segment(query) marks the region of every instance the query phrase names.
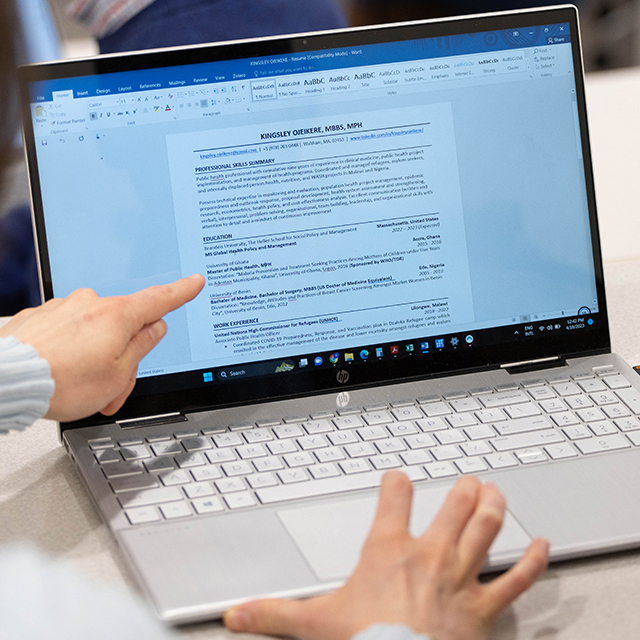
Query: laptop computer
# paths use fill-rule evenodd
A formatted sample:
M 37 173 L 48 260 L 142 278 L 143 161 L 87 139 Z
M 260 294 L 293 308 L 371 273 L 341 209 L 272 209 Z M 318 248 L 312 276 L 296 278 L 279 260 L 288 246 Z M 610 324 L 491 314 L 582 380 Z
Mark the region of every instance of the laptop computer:
M 402 468 L 416 484 L 412 531 L 425 529 L 457 476 L 470 472 L 499 485 L 510 505 L 504 529 L 491 549 L 486 570 L 500 569 L 516 561 L 533 536 L 547 536 L 555 560 L 637 546 L 640 541 L 640 386 L 633 369 L 611 353 L 590 156 L 576 9 L 563 7 L 265 39 L 22 67 L 19 71 L 43 297 L 64 296 L 78 287 L 92 287 L 102 295 L 121 294 L 200 271 L 208 282 L 198 299 L 167 317 L 170 332 L 160 346 L 141 363 L 135 392 L 115 417 L 97 416 L 60 426 L 61 441 L 159 616 L 174 624 L 216 617 L 232 604 L 260 596 L 308 596 L 336 588 L 352 571 L 373 516 L 377 488 L 386 469 Z

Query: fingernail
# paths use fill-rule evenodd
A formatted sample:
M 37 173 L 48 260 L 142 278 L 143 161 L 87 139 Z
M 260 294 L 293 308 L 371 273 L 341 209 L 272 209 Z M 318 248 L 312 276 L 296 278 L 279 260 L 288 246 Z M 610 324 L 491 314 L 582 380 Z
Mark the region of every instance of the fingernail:
M 224 616 L 224 622 L 227 627 L 234 630 L 240 631 L 248 628 L 250 621 L 250 617 L 247 611 L 242 607 L 236 607 L 227 611 Z
M 187 278 L 190 280 L 198 280 L 202 279 L 203 276 L 200 274 L 193 274 Z
M 165 322 L 159 321 L 152 324 L 149 328 L 155 341 L 158 342 L 166 335 L 167 329 Z

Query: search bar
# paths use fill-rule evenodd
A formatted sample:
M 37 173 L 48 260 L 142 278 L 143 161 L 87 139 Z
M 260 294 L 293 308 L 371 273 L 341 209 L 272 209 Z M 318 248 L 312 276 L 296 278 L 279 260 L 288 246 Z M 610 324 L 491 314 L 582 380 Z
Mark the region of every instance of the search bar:
M 224 382 L 229 382 L 238 379 L 283 373 L 287 373 L 295 369 L 294 362 L 290 359 L 283 359 L 260 363 L 251 363 L 244 365 L 233 366 L 224 368 L 219 370 L 216 375 L 219 381 Z

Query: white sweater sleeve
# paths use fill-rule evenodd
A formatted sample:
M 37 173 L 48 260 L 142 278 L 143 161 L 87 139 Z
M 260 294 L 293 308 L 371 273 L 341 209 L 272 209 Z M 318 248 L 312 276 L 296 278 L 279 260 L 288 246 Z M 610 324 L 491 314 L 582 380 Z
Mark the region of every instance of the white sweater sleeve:
M 55 387 L 48 362 L 41 358 L 32 346 L 23 344 L 13 336 L 0 339 L 0 434 L 13 429 L 22 430 L 46 414 Z
M 376 624 L 355 635 L 351 640 L 430 640 L 428 636 L 420 634 L 409 628 L 403 625 L 398 625 Z

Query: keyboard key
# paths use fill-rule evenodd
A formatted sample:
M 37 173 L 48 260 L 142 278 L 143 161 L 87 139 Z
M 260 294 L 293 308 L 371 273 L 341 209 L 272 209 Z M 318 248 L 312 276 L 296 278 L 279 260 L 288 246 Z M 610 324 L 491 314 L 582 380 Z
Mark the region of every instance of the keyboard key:
M 460 447 L 466 456 L 472 456 L 485 455 L 493 453 L 493 449 L 488 445 L 486 441 L 481 440 L 474 442 L 466 442 L 460 445 Z
M 123 493 L 129 491 L 136 491 L 153 488 L 159 486 L 156 476 L 154 476 L 147 474 L 113 478 L 110 482 L 111 487 L 113 492 L 117 494 Z
M 376 452 L 373 446 L 370 443 L 365 442 L 361 443 L 356 443 L 345 446 L 344 449 L 347 454 L 350 458 L 356 458 L 370 456 L 375 454 Z
M 191 469 L 190 472 L 196 481 L 197 482 L 208 480 L 214 480 L 218 479 L 222 477 L 222 472 L 218 466 L 207 466 L 207 467 Z
M 524 392 L 520 390 L 514 390 L 512 391 L 506 391 L 485 396 L 480 396 L 479 399 L 486 409 L 505 406 L 523 402 L 529 402 L 529 396 Z
M 494 409 L 486 409 L 475 413 L 476 417 L 484 424 L 502 421 L 506 420 L 507 418 L 506 414 L 499 408 Z
M 328 447 L 330 448 L 317 450 L 313 453 L 320 463 L 325 463 L 337 461 L 346 459 L 344 452 L 340 448 L 336 447 Z
M 241 477 L 233 477 L 231 478 L 226 478 L 219 480 L 215 481 L 215 485 L 217 489 L 221 494 L 225 494 L 233 492 L 242 491 L 246 490 L 246 485 Z
M 518 449 L 557 443 L 558 442 L 563 442 L 564 438 L 554 429 L 538 431 L 528 433 L 523 433 L 494 439 L 491 444 L 499 452 Z
M 566 399 L 566 403 L 570 408 L 575 410 L 585 408 L 592 407 L 593 403 L 589 397 L 584 395 L 578 395 L 576 396 L 571 396 Z
M 197 499 L 192 501 L 192 505 L 197 513 L 201 515 L 209 513 L 224 511 L 224 507 L 221 500 L 216 497 L 210 497 L 206 498 Z
M 102 437 L 88 440 L 88 444 L 92 451 L 103 449 L 114 448 L 115 445 L 111 437 Z
M 231 432 L 227 432 L 212 436 L 212 440 L 218 448 L 224 448 L 234 446 L 239 446 L 243 444 L 242 438 L 239 433 Z
M 637 418 L 631 417 L 619 419 L 614 420 L 614 424 L 622 431 L 625 432 L 640 429 L 640 423 Z
M 603 379 L 605 383 L 609 388 L 614 390 L 623 388 L 627 387 L 631 387 L 630 382 L 625 378 L 619 374 L 605 377 Z
M 313 435 L 322 433 L 326 433 L 335 430 L 331 424 L 328 420 L 324 419 L 322 420 L 318 420 L 307 422 L 301 423 L 305 430 L 309 435 Z
M 153 458 L 149 460 L 145 460 L 143 463 L 148 472 L 153 472 L 166 471 L 171 470 L 176 468 L 176 466 L 173 459 L 168 457 L 163 458 Z
M 585 425 L 579 424 L 579 425 L 567 427 L 562 429 L 563 433 L 571 440 L 578 440 L 578 439 L 591 437 L 591 433 Z
M 399 422 L 387 426 L 388 431 L 390 432 L 392 436 L 397 437 L 405 435 L 415 434 L 419 433 L 417 426 L 412 422 Z
M 152 457 L 146 446 L 142 445 L 138 445 L 121 449 L 121 454 L 125 461 L 129 461 L 145 459 Z
M 451 400 L 449 404 L 450 404 L 454 411 L 462 413 L 462 412 L 466 412 L 478 410 L 482 409 L 482 407 L 475 398 L 463 398 L 461 399 Z
M 513 419 L 535 416 L 541 413 L 539 407 L 531 402 L 523 403 L 516 405 L 507 405 L 504 409 L 508 416 Z
M 352 460 L 348 460 L 338 463 L 339 466 L 345 474 L 349 475 L 359 473 L 367 472 L 371 470 L 371 468 L 365 459 L 354 459 Z
M 631 441 L 634 446 L 639 446 L 640 444 L 640 433 L 636 432 L 632 432 L 627 434 L 627 438 Z
M 431 449 L 430 451 L 434 458 L 438 461 L 449 460 L 462 457 L 462 454 L 458 447 L 454 445 L 448 445 L 446 446 L 436 447 Z
M 148 523 L 149 522 L 154 522 L 160 520 L 160 516 L 155 507 L 139 507 L 131 509 L 125 510 L 126 515 L 132 525 Z
M 434 418 L 422 419 L 416 421 L 417 426 L 424 432 L 430 432 L 432 431 L 446 429 L 448 426 L 441 417 L 436 417 Z
M 192 477 L 187 471 L 183 470 L 173 470 L 175 471 L 160 472 L 158 475 L 160 479 L 165 486 L 170 486 L 186 484 L 192 482 Z
M 560 427 L 573 425 L 580 422 L 576 416 L 572 412 L 566 411 L 564 412 L 552 414 L 552 418 L 555 423 Z
M 301 426 L 297 424 L 290 424 L 288 425 L 274 427 L 272 430 L 275 436 L 279 439 L 284 439 L 302 436 L 304 435 L 304 433 Z
M 157 434 L 150 436 L 146 437 L 146 439 L 147 443 L 152 444 L 169 441 L 171 440 L 171 437 L 167 434 Z
M 182 445 L 187 452 L 196 451 L 200 451 L 212 448 L 212 445 L 208 438 L 204 437 L 190 437 L 182 440 Z
M 234 450 L 229 448 L 225 448 L 223 449 L 218 449 L 205 451 L 205 455 L 209 461 L 213 464 L 232 461 L 236 459 L 236 455 Z
M 261 444 L 257 443 L 258 444 L 253 444 L 243 445 L 237 448 L 236 451 L 239 456 L 242 460 L 254 459 L 255 458 L 267 456 L 268 452 L 265 447 Z
M 473 473 L 479 473 L 488 470 L 487 464 L 485 462 L 481 457 L 468 457 L 453 461 L 462 474 Z
M 176 439 L 189 438 L 193 438 L 198 436 L 198 432 L 197 429 L 190 428 L 188 429 L 184 429 L 177 431 L 173 434 Z
M 261 429 L 263 428 L 277 426 L 281 424 L 280 420 L 276 418 L 269 418 L 256 421 L 256 426 Z
M 446 417 L 446 421 L 454 428 L 459 428 L 473 426 L 477 424 L 477 421 L 473 414 L 466 413 L 464 414 L 457 414 L 451 415 Z
M 592 379 L 582 380 L 577 383 L 583 391 L 587 393 L 605 391 L 607 388 L 601 379 L 593 378 Z
M 312 435 L 308 436 L 305 436 L 297 439 L 297 443 L 301 449 L 307 451 L 328 447 L 329 445 L 327 439 L 322 435 Z
M 571 444 L 567 443 L 559 443 L 553 445 L 545 446 L 544 449 L 551 459 L 556 460 L 568 458 L 572 457 L 576 457 L 578 454 Z
M 187 496 L 192 499 L 214 495 L 215 492 L 210 482 L 198 482 L 184 487 L 184 490 Z
M 314 479 L 318 479 L 336 477 L 341 475 L 337 467 L 331 463 L 326 464 L 319 464 L 311 466 L 308 470 L 311 474 Z
M 129 438 L 124 438 L 118 441 L 118 446 L 122 448 L 126 448 L 131 447 L 138 445 L 143 445 L 143 440 L 139 437 L 127 437 Z
M 391 412 L 397 421 L 401 422 L 401 421 L 422 419 L 423 415 L 419 410 L 419 409 L 412 404 L 411 406 L 404 407 L 397 409 L 393 409 Z
M 434 446 L 436 445 L 436 441 L 431 434 L 422 433 L 422 434 L 407 436 L 405 439 L 406 444 L 408 445 L 410 449 L 417 449 Z
M 601 410 L 595 406 L 591 408 L 583 409 L 576 411 L 577 415 L 580 417 L 583 422 L 590 422 L 595 421 L 602 420 L 606 417 Z
M 634 387 L 628 387 L 630 388 L 620 389 L 616 391 L 617 396 L 630 408 L 632 412 L 636 414 L 640 412 L 640 393 Z
M 436 479 L 448 477 L 457 476 L 459 471 L 449 462 L 436 462 L 424 465 L 424 468 L 432 479 Z
M 450 430 L 438 431 L 433 433 L 439 444 L 444 445 L 454 444 L 462 442 L 466 440 L 465 436 L 463 432 L 456 429 L 448 429 Z
M 284 464 L 282 462 L 278 457 L 268 456 L 270 457 L 256 459 L 252 462 L 257 471 L 261 473 L 264 472 L 279 470 L 284 468 Z
M 243 492 L 241 493 L 234 493 L 229 495 L 225 495 L 224 499 L 230 509 L 236 509 L 254 506 L 256 503 L 254 496 L 249 492 Z
M 389 432 L 382 426 L 373 426 L 371 427 L 366 427 L 360 428 L 356 430 L 357 433 L 363 441 L 369 441 L 381 439 L 388 438 Z M 413 427 L 416 431 L 417 431 L 417 427 Z
M 191 509 L 189 507 L 185 502 L 174 502 L 176 503 L 161 504 L 159 508 L 163 515 L 167 519 L 175 519 L 179 518 L 188 517 L 192 515 Z
M 360 418 L 356 415 L 349 416 L 342 416 L 334 418 L 333 422 L 338 429 L 342 430 L 347 429 L 351 429 L 364 426 L 364 424 Z
M 553 387 L 557 394 L 562 397 L 579 394 L 580 390 L 576 384 L 572 382 L 566 382 L 553 385 Z
M 269 451 L 273 455 L 281 455 L 298 451 L 295 441 L 287 439 L 272 442 L 268 442 L 266 445 Z
M 601 406 L 611 404 L 616 404 L 618 401 L 612 392 L 608 391 L 590 394 L 590 398 L 594 401 L 596 405 Z M 629 391 L 633 391 L 633 389 L 623 389 L 617 393 L 625 393 Z M 628 397 L 632 395 L 627 393 Z
M 496 432 L 488 425 L 481 425 L 479 426 L 466 428 L 463 430 L 467 437 L 471 440 L 476 440 L 488 438 L 495 436 Z
M 393 453 L 406 450 L 406 447 L 402 439 L 398 438 L 388 438 L 388 439 L 376 441 L 374 444 L 380 453 L 383 454 Z M 417 436 L 408 436 L 408 438 L 417 438 L 421 436 L 419 435 Z
M 567 408 L 567 406 L 561 399 L 557 398 L 541 401 L 539 404 L 543 411 L 550 414 L 552 413 L 565 411 Z
M 247 475 L 253 473 L 253 469 L 247 461 L 236 461 L 232 462 L 224 463 L 221 466 L 227 477 L 232 477 L 236 476 Z
M 543 386 L 541 387 L 533 388 L 528 390 L 528 392 L 534 400 L 538 401 L 550 399 L 557 397 L 555 393 L 550 387 Z
M 362 416 L 367 425 L 371 426 L 388 424 L 394 421 L 390 414 L 386 411 L 380 411 L 376 412 L 368 412 L 363 414 Z
M 94 454 L 98 463 L 102 465 L 107 464 L 118 462 L 122 462 L 122 458 L 119 452 L 112 449 L 103 449 L 98 451 Z
M 159 488 L 144 490 L 137 493 L 126 494 L 119 496 L 118 500 L 122 507 L 126 509 L 132 507 L 145 506 L 171 502 L 183 499 L 184 495 L 178 487 L 163 487 Z
M 246 479 L 252 489 L 258 489 L 262 487 L 275 486 L 279 483 L 276 478 L 270 471 L 265 473 L 258 473 L 247 476 Z
M 177 455 L 174 459 L 179 468 L 188 468 L 205 465 L 205 461 L 201 453 L 197 452 L 191 453 L 185 453 Z M 160 460 L 168 460 L 166 458 Z
M 307 466 L 315 463 L 315 461 L 311 454 L 307 452 L 302 452 L 298 452 L 284 455 L 283 458 L 287 465 L 291 468 L 303 466 Z
M 360 442 L 355 432 L 349 431 L 343 431 L 341 432 L 336 432 L 328 434 L 327 437 L 333 446 L 350 444 Z
M 546 416 L 533 416 L 535 417 L 522 418 L 502 423 L 495 424 L 494 427 L 499 434 L 504 436 L 514 434 L 540 430 L 553 426 Z
M 485 456 L 485 461 L 490 465 L 492 469 L 500 469 L 514 467 L 519 465 L 516 459 L 511 453 L 507 452 L 503 452 L 501 453 L 496 453 L 490 454 Z
M 172 440 L 173 441 L 157 443 L 150 446 L 156 456 L 160 457 L 162 456 L 175 455 L 185 452 L 180 443 Z
M 426 449 L 411 450 L 413 451 L 404 452 L 399 454 L 404 464 L 408 466 L 422 464 L 433 461 L 433 459 Z
M 362 473 L 345 476 L 325 478 L 308 482 L 277 486 L 258 490 L 256 493 L 261 503 L 266 504 L 317 496 L 335 494 L 353 490 L 379 487 L 384 471 L 372 471 L 368 473 Z M 409 467 L 402 470 L 413 481 L 425 478 L 424 472 L 418 467 Z M 363 462 L 358 460 L 351 463 Z
M 107 479 L 143 473 L 143 468 L 141 464 L 137 462 L 131 462 L 129 463 L 123 462 L 121 463 L 112 463 L 103 467 L 103 472 Z
M 610 435 L 618 432 L 617 428 L 609 421 L 592 422 L 588 426 L 595 436 L 599 436 Z
M 423 411 L 427 417 L 436 417 L 451 414 L 452 412 L 450 407 L 446 403 L 442 402 L 435 402 L 435 403 L 424 405 L 421 407 Z
M 527 448 L 529 449 L 519 450 L 514 453 L 520 461 L 524 464 L 531 464 L 543 462 L 548 460 L 547 456 L 543 450 L 539 448 Z
M 622 434 L 619 434 L 600 437 L 576 441 L 576 445 L 583 454 L 589 454 L 622 449 L 631 448 L 631 443 Z
M 607 417 L 612 418 L 621 418 L 626 417 L 631 415 L 630 410 L 625 406 L 621 404 L 612 405 L 604 406 L 602 410 Z
M 309 480 L 309 476 L 306 470 L 302 468 L 297 468 L 295 469 L 287 469 L 277 472 L 277 476 L 283 484 L 289 484 L 308 481 Z
M 402 466 L 402 464 L 396 455 L 392 454 L 384 455 L 380 455 L 370 458 L 371 463 L 376 470 L 383 470 L 388 469 L 397 468 Z
M 273 440 L 273 436 L 269 430 L 264 428 L 255 428 L 246 431 L 242 434 L 248 444 L 252 444 L 264 442 L 268 441 Z

